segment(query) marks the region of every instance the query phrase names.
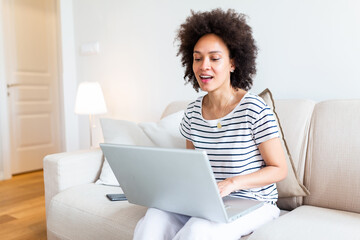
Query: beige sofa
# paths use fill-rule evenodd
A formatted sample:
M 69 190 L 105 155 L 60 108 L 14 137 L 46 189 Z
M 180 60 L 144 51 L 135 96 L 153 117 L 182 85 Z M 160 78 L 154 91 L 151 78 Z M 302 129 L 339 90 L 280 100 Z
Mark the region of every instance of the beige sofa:
M 360 239 L 360 100 L 333 100 L 316 103 L 308 100 L 276 100 L 276 111 L 280 120 L 289 151 L 292 156 L 294 167 L 299 179 L 306 187 L 310 191 L 310 195 L 305 197 L 282 197 L 277 204 L 282 208 L 290 211 L 283 211 L 282 216 L 257 230 L 246 238 L 255 240 L 284 239 Z M 99 177 L 103 161 L 102 152 L 98 149 L 92 150 L 55 154 L 44 157 L 44 166 L 45 189 L 48 239 L 132 239 L 133 230 L 138 220 L 144 215 L 147 208 L 130 204 L 126 202 L 110 202 L 104 194 L 122 192 L 119 187 L 99 185 L 94 183 Z M 169 105 L 165 111 L 163 117 L 186 107 L 187 102 L 177 102 Z

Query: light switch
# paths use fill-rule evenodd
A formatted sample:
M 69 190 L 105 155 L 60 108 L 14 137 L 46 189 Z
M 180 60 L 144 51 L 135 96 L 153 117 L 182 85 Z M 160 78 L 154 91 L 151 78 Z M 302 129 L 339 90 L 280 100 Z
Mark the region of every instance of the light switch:
M 86 56 L 90 55 L 94 55 L 98 54 L 100 50 L 99 43 L 100 42 L 89 42 L 87 43 L 81 44 L 80 49 L 80 54 L 82 55 L 86 55 Z

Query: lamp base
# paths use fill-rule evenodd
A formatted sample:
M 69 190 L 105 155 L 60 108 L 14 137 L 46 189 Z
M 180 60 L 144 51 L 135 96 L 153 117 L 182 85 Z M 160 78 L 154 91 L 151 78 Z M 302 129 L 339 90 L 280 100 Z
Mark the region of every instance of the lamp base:
M 93 140 L 92 142 L 93 138 L 92 140 L 93 136 L 92 132 L 93 126 L 93 122 L 92 124 L 93 118 L 92 114 L 89 114 L 89 124 L 90 138 L 89 136 L 90 140 L 90 149 L 94 148 L 93 147 Z

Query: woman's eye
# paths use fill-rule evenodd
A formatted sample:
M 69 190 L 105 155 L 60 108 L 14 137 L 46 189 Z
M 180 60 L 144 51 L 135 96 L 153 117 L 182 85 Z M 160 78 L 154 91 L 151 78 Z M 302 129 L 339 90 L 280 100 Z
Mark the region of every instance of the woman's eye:
M 202 59 L 198 58 L 194 58 L 194 61 L 198 62 L 199 61 Z
M 220 60 L 220 58 L 214 58 L 211 60 L 216 61 Z

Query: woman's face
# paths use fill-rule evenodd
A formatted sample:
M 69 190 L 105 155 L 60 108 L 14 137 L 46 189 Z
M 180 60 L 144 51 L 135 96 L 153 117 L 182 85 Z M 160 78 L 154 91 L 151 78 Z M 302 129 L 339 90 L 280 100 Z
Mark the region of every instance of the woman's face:
M 214 34 L 207 34 L 200 38 L 196 44 L 194 48 L 193 59 L 193 71 L 200 87 L 203 91 L 210 92 L 226 88 L 231 87 L 230 82 L 230 72 L 235 69 L 233 63 L 230 57 L 229 51 L 226 45 L 221 38 Z

